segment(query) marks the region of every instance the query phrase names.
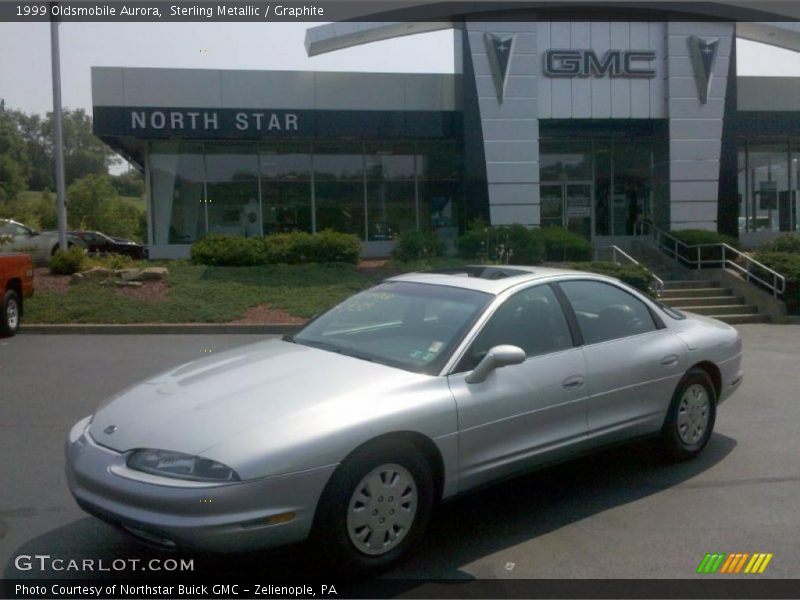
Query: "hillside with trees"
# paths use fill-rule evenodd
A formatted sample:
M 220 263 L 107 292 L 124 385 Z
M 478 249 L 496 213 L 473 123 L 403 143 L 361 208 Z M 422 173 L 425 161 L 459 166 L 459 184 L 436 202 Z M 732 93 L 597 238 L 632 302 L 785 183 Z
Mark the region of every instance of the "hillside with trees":
M 144 180 L 141 173 L 133 171 L 114 176 L 109 175 L 109 168 L 119 163 L 119 157 L 92 133 L 92 117 L 82 109 L 65 109 L 62 115 L 64 143 L 65 180 L 67 192 L 68 225 L 70 229 L 96 229 L 108 234 L 142 240 L 145 229 L 145 217 L 139 201 L 144 193 Z M 54 229 L 57 225 L 53 148 L 54 113 L 42 115 L 9 109 L 0 98 L 0 218 L 10 218 L 41 229 Z

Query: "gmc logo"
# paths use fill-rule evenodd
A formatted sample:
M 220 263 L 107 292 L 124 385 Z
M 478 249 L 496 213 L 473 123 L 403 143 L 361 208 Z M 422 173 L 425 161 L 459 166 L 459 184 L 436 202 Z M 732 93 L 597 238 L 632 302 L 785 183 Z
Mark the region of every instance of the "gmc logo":
M 593 50 L 551 49 L 544 53 L 544 74 L 550 77 L 605 77 L 652 78 L 656 76 L 655 70 L 651 68 L 650 63 L 657 56 L 654 50 L 610 50 L 600 59 Z

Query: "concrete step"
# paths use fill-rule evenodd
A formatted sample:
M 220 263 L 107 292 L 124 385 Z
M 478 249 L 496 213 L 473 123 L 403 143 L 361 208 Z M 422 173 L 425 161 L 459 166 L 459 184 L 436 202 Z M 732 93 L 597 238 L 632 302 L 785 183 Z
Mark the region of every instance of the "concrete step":
M 673 289 L 665 289 L 661 300 L 666 300 L 674 298 L 710 297 L 721 297 L 730 296 L 732 292 L 729 288 L 711 287 L 697 287 L 693 288 Z
M 695 306 L 711 306 L 734 305 L 741 305 L 745 303 L 742 298 L 734 296 L 715 296 L 711 297 L 696 297 L 662 298 L 658 299 L 669 306 L 682 309 L 686 307 Z
M 735 305 L 693 306 L 688 306 L 680 308 L 680 310 L 708 316 L 727 315 L 749 315 L 758 313 L 757 307 L 743 304 L 733 304 Z
M 698 288 L 719 288 L 720 286 L 718 282 L 713 280 L 664 280 L 665 290 L 689 289 Z

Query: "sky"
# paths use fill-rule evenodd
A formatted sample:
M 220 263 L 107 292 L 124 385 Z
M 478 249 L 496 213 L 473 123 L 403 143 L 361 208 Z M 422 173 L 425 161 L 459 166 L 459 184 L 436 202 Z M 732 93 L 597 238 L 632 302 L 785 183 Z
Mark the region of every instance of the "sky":
M 305 30 L 317 23 L 62 23 L 60 27 L 62 102 L 63 107 L 91 109 L 90 66 L 104 66 L 273 70 L 300 70 L 390 72 L 453 72 L 453 31 L 442 31 L 384 41 L 308 58 L 304 46 Z M 5 98 L 7 107 L 42 113 L 52 110 L 50 48 L 50 29 L 48 23 L 0 23 L 0 98 Z
M 453 72 L 453 31 L 433 32 L 359 46 L 309 58 L 305 53 L 304 38 L 306 29 L 317 24 L 302 23 L 64 23 L 60 27 L 62 75 L 62 105 L 66 108 L 83 108 L 91 112 L 90 66 L 106 66 L 276 70 L 328 70 L 384 72 Z M 52 110 L 49 23 L 0 23 L 0 98 L 4 98 L 8 107 L 30 112 L 42 113 Z M 800 76 L 800 61 L 797 53 L 739 40 L 739 75 L 785 75 Z

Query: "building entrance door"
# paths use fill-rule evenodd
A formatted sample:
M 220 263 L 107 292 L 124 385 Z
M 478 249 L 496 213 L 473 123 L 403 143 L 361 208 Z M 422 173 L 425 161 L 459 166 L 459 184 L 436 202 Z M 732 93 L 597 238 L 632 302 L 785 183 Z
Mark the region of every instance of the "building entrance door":
M 540 184 L 540 221 L 541 227 L 554 226 L 563 228 L 583 236 L 587 239 L 591 239 L 592 225 L 592 182 L 581 182 L 545 183 Z

